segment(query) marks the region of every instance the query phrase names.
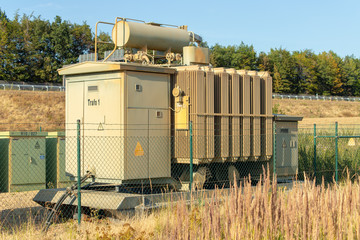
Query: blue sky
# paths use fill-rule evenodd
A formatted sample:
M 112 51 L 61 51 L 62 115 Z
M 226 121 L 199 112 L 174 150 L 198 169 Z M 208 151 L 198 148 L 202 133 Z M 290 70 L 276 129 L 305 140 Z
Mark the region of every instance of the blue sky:
M 360 23 L 360 1 L 352 0 L 337 1 L 333 0 L 304 0 L 300 1 L 286 0 L 261 0 L 215 1 L 211 0 L 205 1 L 190 1 L 186 0 L 176 1 L 108 0 L 96 1 L 90 0 L 84 1 L 54 0 L 0 0 L 0 7 L 11 19 L 16 12 L 30 14 L 39 15 L 44 19 L 53 20 L 56 15 L 75 23 L 81 23 L 85 21 L 94 29 L 96 21 L 105 21 L 114 22 L 116 16 L 139 19 L 148 21 L 178 25 L 188 25 L 190 30 L 200 35 L 211 45 L 218 43 L 222 45 L 230 45 L 244 43 L 253 45 L 257 52 L 263 51 L 267 52 L 272 48 L 277 48 L 281 47 L 291 51 L 306 49 L 311 49 L 317 53 L 332 50 L 341 56 L 353 55 L 360 58 L 360 33 L 359 29 Z

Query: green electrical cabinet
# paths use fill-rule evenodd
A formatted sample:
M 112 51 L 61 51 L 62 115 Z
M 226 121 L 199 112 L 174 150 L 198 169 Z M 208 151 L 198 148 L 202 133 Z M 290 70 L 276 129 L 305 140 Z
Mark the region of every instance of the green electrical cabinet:
M 36 190 L 45 188 L 46 184 L 46 145 L 45 138 L 48 134 L 45 132 L 0 132 L 0 192 L 12 192 Z
M 47 188 L 56 188 L 67 187 L 71 181 L 70 181 L 69 177 L 66 177 L 65 160 L 65 132 L 49 132 L 46 141 L 46 180 Z

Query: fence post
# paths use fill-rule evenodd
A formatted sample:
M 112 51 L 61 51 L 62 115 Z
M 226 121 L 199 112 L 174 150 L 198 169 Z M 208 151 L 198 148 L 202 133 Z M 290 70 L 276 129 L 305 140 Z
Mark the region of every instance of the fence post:
M 317 147 L 316 149 L 317 141 L 316 125 L 315 123 L 314 126 L 314 140 L 313 138 L 314 144 L 314 157 L 313 161 L 314 175 L 316 179 L 316 170 L 317 172 L 316 168 L 317 154 Z
M 276 172 L 276 123 L 277 122 L 273 121 L 273 174 L 275 178 Z
M 190 185 L 189 183 L 190 192 L 192 191 L 193 175 L 193 138 L 192 125 L 192 121 L 190 121 L 189 123 L 189 127 L 190 143 Z
M 338 122 L 335 122 L 335 181 L 338 182 Z
M 77 191 L 78 205 L 78 224 L 82 223 L 81 222 L 81 166 L 80 157 L 81 159 L 80 150 L 80 120 L 77 120 L 77 176 L 77 183 L 78 187 Z

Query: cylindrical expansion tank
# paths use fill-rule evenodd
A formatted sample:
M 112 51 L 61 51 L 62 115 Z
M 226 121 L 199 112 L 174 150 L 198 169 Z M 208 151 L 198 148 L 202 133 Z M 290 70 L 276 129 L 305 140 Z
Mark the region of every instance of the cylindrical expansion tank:
M 171 52 L 182 53 L 183 47 L 189 45 L 190 39 L 189 35 L 187 31 L 183 29 L 169 27 L 165 27 L 154 25 L 142 23 L 125 21 L 120 21 L 114 27 L 112 31 L 112 38 L 114 42 L 117 46 L 122 47 L 138 48 L 139 49 L 145 47 L 152 50 L 167 51 L 165 50 L 171 49 Z

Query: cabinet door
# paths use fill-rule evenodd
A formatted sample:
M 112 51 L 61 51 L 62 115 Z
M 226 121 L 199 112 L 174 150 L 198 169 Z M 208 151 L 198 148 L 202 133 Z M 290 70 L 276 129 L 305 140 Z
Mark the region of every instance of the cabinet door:
M 33 183 L 31 184 L 39 183 L 37 184 L 45 183 L 45 172 L 46 167 L 45 145 L 45 139 L 43 138 L 29 138 L 25 140 L 27 141 L 28 157 L 29 161 L 28 162 L 28 169 L 29 173 L 28 178 L 28 183 Z
M 45 183 L 45 139 L 31 138 L 21 138 L 17 139 L 15 138 L 11 140 L 11 184 L 26 184 Z
M 127 150 L 127 154 L 125 172 L 125 179 L 138 179 L 149 178 L 149 169 L 148 132 L 149 131 L 148 124 L 148 109 L 128 109 L 127 123 L 128 121 L 127 127 L 128 129 L 126 138 Z
M 29 178 L 28 180 L 29 172 L 29 157 L 27 144 L 25 140 L 21 138 L 14 138 L 12 139 L 11 140 L 11 157 L 10 161 L 11 173 L 11 184 L 24 184 L 29 183 Z
M 77 153 L 76 149 L 77 149 L 76 141 L 77 131 L 76 132 L 77 127 L 76 123 L 79 118 L 83 123 L 83 116 L 84 108 L 83 110 L 84 92 L 84 82 L 67 82 L 66 89 L 66 127 L 65 125 L 66 131 L 66 171 L 75 176 L 77 176 Z M 84 144 L 83 138 L 81 138 L 81 150 L 84 147 L 83 142 Z M 80 127 L 83 129 L 83 125 Z M 83 130 L 82 130 L 81 134 L 83 134 Z M 83 156 L 80 158 L 83 159 Z
M 281 133 L 276 135 L 276 146 L 277 150 L 276 155 L 276 164 L 277 168 L 284 168 L 284 169 L 291 166 L 290 151 L 290 138 L 289 134 L 285 134 Z
M 293 171 L 297 172 L 296 171 L 298 167 L 298 138 L 297 134 L 291 134 L 290 144 L 291 152 L 291 164 Z
M 169 133 L 170 131 L 168 121 L 169 123 L 169 114 L 168 110 L 160 109 L 149 109 L 149 178 L 171 177 L 170 164 L 170 140 Z

